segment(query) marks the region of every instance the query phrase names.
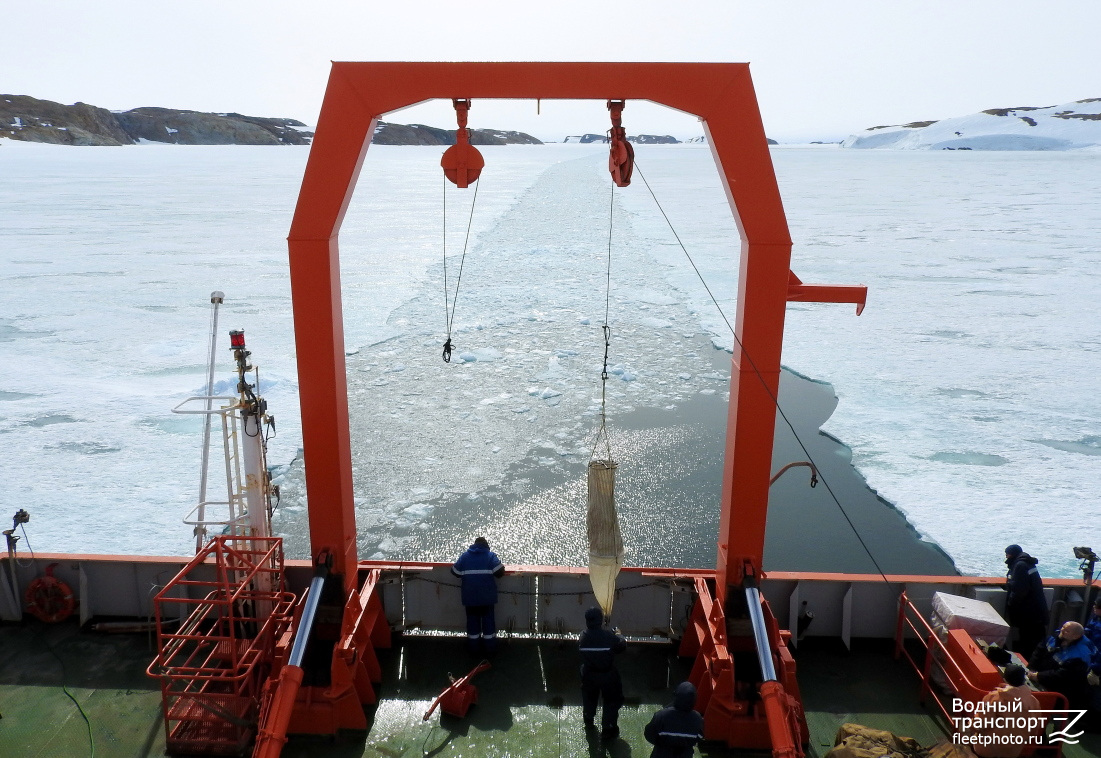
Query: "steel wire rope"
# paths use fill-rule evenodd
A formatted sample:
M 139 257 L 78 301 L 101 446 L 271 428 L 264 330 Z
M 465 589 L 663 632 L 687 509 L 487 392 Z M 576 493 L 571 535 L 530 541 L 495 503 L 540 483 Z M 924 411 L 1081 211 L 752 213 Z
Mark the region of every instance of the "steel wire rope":
M 449 363 L 453 346 L 451 338 L 451 334 L 461 278 L 465 262 L 465 258 L 468 248 L 474 210 L 480 185 L 480 177 L 475 181 L 473 194 L 458 275 L 456 280 L 454 296 L 449 300 L 449 289 L 447 279 L 447 187 L 449 180 L 445 174 L 444 179 L 443 206 L 443 281 L 445 301 L 445 322 L 446 340 L 443 347 L 443 361 Z
M 604 349 L 603 366 L 601 374 L 601 406 L 600 425 L 596 433 L 590 457 L 590 462 L 595 459 L 596 450 L 603 438 L 607 459 L 611 463 L 612 457 L 610 447 L 610 440 L 606 426 L 606 388 L 608 377 L 608 362 L 611 332 L 609 323 L 610 315 L 610 281 L 612 257 L 612 248 L 614 213 L 615 185 L 613 182 L 610 196 L 607 255 L 606 262 L 606 297 L 604 322 L 602 327 L 604 339 Z
M 819 478 L 865 552 L 874 565 L 884 582 L 890 583 L 885 573 L 839 500 L 823 473 L 821 468 L 815 464 L 813 459 L 793 425 L 780 405 L 777 396 L 772 391 L 752 357 L 741 342 L 699 269 L 692 258 L 638 164 L 636 160 L 634 168 L 638 173 L 673 235 L 727 326 L 744 356 L 786 425 L 789 429 L 803 453 L 811 463 L 815 465 Z

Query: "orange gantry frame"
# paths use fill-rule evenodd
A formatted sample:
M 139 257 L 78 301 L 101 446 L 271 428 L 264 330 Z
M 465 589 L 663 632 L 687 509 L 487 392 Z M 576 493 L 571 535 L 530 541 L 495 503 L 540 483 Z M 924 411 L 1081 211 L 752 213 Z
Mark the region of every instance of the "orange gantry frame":
M 594 99 L 612 101 L 648 100 L 700 117 L 741 236 L 738 298 L 716 582 L 720 600 L 749 573 L 761 572 L 785 309 L 788 300 L 864 303 L 864 287 L 805 285 L 789 271 L 791 240 L 749 71 L 745 63 L 468 63 L 338 62 L 333 64 L 288 241 L 312 549 L 315 556 L 328 552 L 333 556 L 333 573 L 342 577 L 346 589 L 354 587 L 357 553 L 339 267 L 339 231 L 378 120 L 387 113 L 431 99 Z

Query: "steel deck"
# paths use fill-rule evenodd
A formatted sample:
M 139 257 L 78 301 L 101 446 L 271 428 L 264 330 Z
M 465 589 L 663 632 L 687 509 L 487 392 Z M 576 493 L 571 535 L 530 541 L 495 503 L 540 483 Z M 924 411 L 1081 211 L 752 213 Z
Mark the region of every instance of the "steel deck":
M 464 675 L 480 661 L 466 652 L 463 638 L 396 636 L 394 648 L 382 653 L 383 677 L 380 703 L 372 709 L 369 733 L 348 733 L 336 738 L 293 738 L 282 753 L 289 758 L 310 756 L 403 758 L 431 756 L 646 756 L 650 752 L 641 732 L 651 715 L 670 701 L 673 687 L 687 676 L 688 667 L 667 644 L 632 644 L 619 661 L 627 702 L 620 715 L 621 738 L 606 745 L 582 727 L 576 644 L 573 640 L 503 640 L 491 668 L 475 677 L 480 699 L 463 720 L 436 713 L 426 722 L 421 719 L 434 697 L 448 684 L 447 674 Z M 143 672 L 154 654 L 148 635 L 79 632 L 75 622 L 50 626 L 31 622 L 0 626 L 0 756 L 66 758 L 91 755 L 90 731 L 97 757 L 163 756 L 165 744 L 159 689 Z M 927 746 L 948 738 L 938 723 L 917 700 L 917 678 L 905 664 L 893 660 L 890 641 L 855 639 L 851 653 L 836 638 L 809 638 L 797 651 L 800 680 L 811 733 L 807 756 L 819 758 L 827 752 L 841 723 L 854 722 L 908 736 Z M 1101 756 L 1101 735 L 1085 735 L 1079 745 L 1065 748 L 1067 758 Z M 727 747 L 707 742 L 699 752 L 706 757 L 734 755 Z

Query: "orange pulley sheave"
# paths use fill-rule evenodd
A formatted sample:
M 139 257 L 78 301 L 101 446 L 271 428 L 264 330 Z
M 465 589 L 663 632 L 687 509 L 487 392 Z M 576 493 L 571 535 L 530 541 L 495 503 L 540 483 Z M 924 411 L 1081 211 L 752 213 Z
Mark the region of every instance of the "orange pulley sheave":
M 456 134 L 456 143 L 447 149 L 442 156 L 441 165 L 447 178 L 459 188 L 465 188 L 477 180 L 484 165 L 484 159 L 480 152 L 469 143 L 469 131 L 467 127 L 467 113 L 470 107 L 470 99 L 452 99 L 456 111 L 458 127 Z

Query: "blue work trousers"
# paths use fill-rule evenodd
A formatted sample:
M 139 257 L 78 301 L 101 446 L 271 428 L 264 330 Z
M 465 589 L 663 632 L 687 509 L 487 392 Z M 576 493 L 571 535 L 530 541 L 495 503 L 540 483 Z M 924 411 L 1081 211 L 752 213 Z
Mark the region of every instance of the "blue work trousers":
M 481 606 L 465 606 L 467 622 L 468 646 L 472 652 L 477 652 L 481 647 L 487 654 L 495 651 L 497 641 L 496 637 L 495 606 L 491 605 L 483 605 Z

